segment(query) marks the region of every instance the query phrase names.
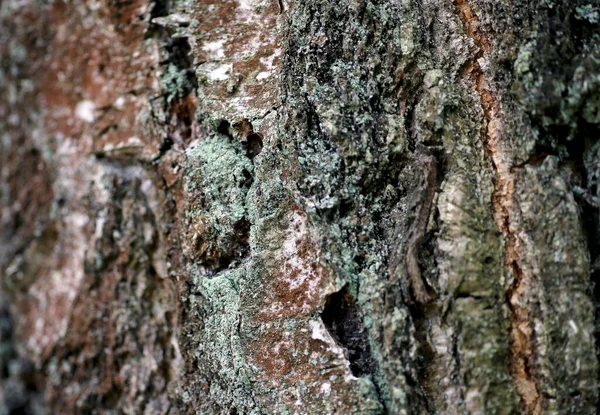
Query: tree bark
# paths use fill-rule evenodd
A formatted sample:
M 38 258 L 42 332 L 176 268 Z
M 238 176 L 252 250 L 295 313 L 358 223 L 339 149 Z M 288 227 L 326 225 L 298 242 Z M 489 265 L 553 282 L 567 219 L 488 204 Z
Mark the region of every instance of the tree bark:
M 0 413 L 213 414 L 590 414 L 598 412 L 598 330 L 600 230 L 600 2 L 596 0 L 335 0 L 89 0 L 79 1 L 1 0 L 0 17 Z

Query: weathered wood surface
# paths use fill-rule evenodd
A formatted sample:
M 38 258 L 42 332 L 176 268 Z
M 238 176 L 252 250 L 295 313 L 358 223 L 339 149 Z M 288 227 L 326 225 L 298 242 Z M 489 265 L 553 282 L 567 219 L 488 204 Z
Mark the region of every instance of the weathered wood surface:
M 596 0 L 443 0 L 158 0 L 85 0 L 79 1 L 1 0 L 0 17 L 0 413 L 241 414 L 593 414 L 598 408 L 597 291 L 599 243 L 600 109 L 600 2 Z

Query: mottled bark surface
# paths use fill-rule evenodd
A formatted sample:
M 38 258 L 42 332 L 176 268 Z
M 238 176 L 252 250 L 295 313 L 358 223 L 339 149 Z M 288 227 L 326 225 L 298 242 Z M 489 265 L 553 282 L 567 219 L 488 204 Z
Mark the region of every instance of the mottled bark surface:
M 598 412 L 598 330 L 600 231 L 600 5 L 597 0 L 443 0 L 146 0 L 0 1 L 0 414 L 79 413 L 176 414 L 589 414 Z

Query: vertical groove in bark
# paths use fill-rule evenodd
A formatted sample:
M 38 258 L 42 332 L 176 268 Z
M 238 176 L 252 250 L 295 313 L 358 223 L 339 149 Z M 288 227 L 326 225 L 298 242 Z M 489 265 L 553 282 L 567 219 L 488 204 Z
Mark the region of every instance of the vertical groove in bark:
M 491 43 L 488 39 L 489 34 L 483 33 L 480 20 L 472 10 L 467 0 L 456 0 L 455 4 L 468 36 L 473 40 L 479 50 L 463 70 L 471 79 L 480 101 L 486 124 L 486 133 L 483 140 L 493 163 L 496 174 L 495 181 L 495 189 L 492 200 L 494 219 L 504 238 L 504 262 L 506 272 L 511 274 L 513 281 L 512 287 L 507 291 L 507 300 L 511 314 L 510 324 L 511 348 L 510 369 L 525 412 L 529 414 L 540 414 L 542 406 L 533 367 L 535 336 L 530 308 L 533 304 L 533 292 L 530 287 L 534 282 L 534 275 L 523 270 L 520 264 L 522 260 L 521 243 L 519 234 L 525 230 L 513 226 L 514 221 L 510 218 L 518 213 L 513 202 L 514 198 L 515 177 L 513 172 L 512 157 L 502 134 L 502 122 L 499 116 L 499 104 L 488 84 L 484 70 L 478 60 L 490 52 Z

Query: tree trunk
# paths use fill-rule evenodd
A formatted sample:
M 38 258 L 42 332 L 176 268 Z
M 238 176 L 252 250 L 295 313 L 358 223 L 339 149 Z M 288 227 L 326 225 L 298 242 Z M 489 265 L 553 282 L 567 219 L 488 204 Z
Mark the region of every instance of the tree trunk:
M 597 316 L 600 243 L 600 0 L 196 0 L 89 0 L 81 1 L 1 0 L 0 17 L 0 414 L 77 413 L 120 414 L 597 414 L 598 400 Z

